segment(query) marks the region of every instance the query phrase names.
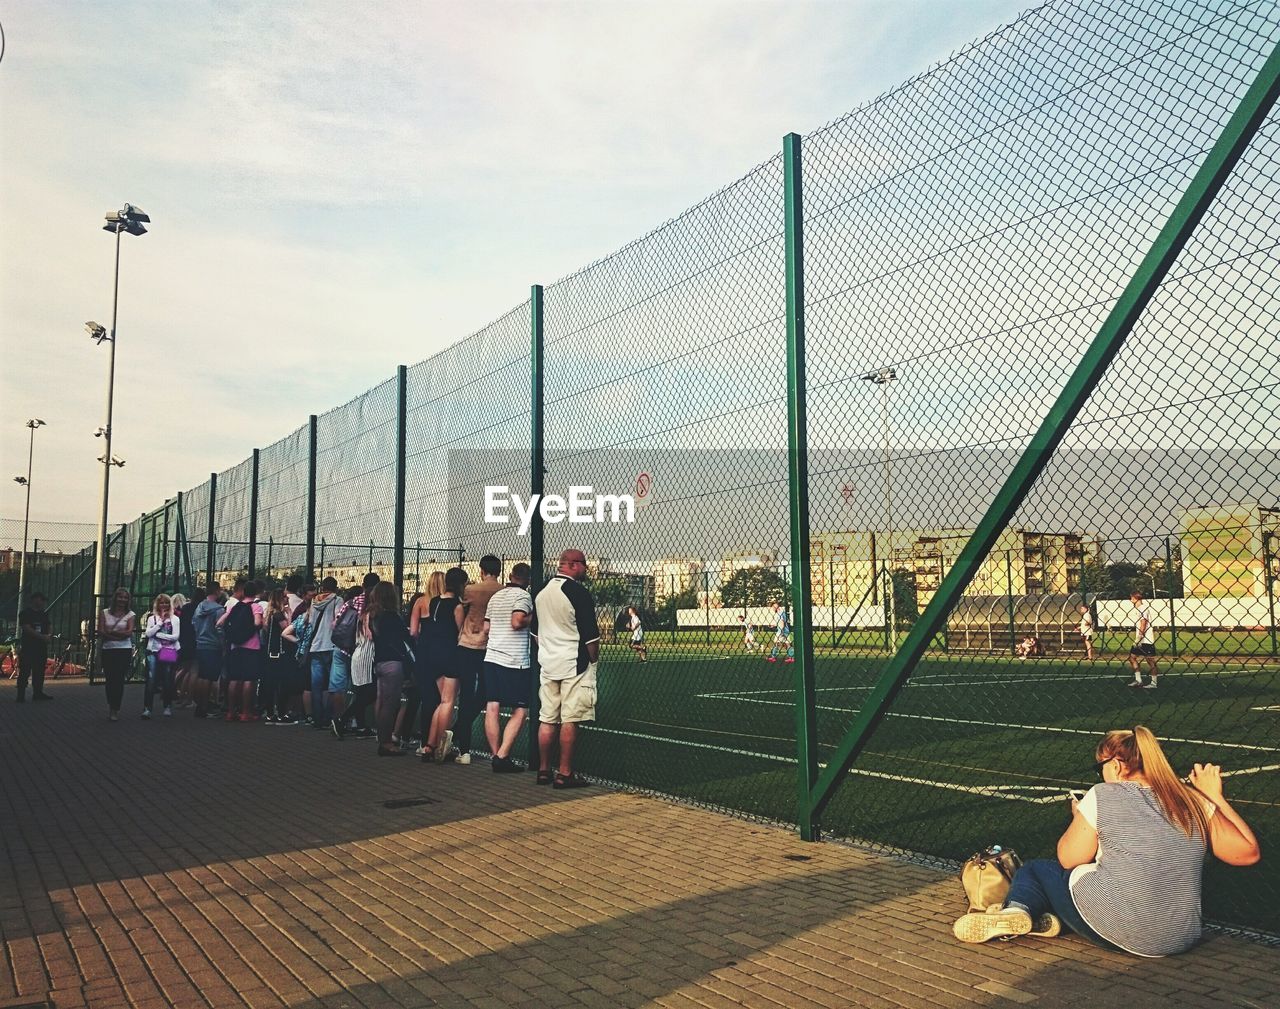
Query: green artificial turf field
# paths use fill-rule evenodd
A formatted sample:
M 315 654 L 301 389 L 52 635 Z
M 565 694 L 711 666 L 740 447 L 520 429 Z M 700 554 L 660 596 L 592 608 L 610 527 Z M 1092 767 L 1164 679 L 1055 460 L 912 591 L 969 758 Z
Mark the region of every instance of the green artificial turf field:
M 922 662 L 821 819 L 824 832 L 957 860 L 993 842 L 1016 848 L 1025 857 L 1048 856 L 1070 816 L 1066 790 L 1095 784 L 1093 748 L 1104 731 L 1142 723 L 1156 731 L 1178 773 L 1187 773 L 1195 761 L 1219 763 L 1228 774 L 1226 794 L 1254 827 L 1266 853 L 1280 841 L 1280 662 L 1260 656 L 1226 659 L 1187 656 L 1162 661 L 1159 689 L 1132 690 L 1123 657 L 1030 660 L 938 653 Z M 763 661 L 770 642 L 763 635 L 764 653 L 746 654 L 738 636 L 713 632 L 711 644 L 689 637 L 672 645 L 650 636 L 650 662 L 642 664 L 624 645 L 606 645 L 600 667 L 597 721 L 580 743 L 578 765 L 592 775 L 721 807 L 794 822 L 796 782 L 793 666 Z M 1242 870 L 1211 865 L 1205 890 L 1206 918 L 1280 933 L 1280 862 L 1265 856 L 1260 865 Z M 886 661 L 885 653 L 818 649 L 816 667 L 820 760 L 830 753 Z

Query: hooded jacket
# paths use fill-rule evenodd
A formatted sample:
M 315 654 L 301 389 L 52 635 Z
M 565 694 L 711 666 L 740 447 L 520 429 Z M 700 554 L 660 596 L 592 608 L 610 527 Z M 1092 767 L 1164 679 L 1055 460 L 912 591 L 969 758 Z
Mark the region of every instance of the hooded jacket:
M 313 628 L 309 651 L 313 653 L 322 652 L 332 652 L 334 648 L 331 636 L 334 622 L 334 615 L 339 597 L 336 593 L 317 595 L 313 600 L 309 612 L 308 621 Z

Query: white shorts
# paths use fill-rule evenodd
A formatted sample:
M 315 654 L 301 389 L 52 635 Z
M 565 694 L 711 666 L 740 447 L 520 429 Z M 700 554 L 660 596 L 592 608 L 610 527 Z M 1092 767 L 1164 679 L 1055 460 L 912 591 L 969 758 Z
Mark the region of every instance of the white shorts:
M 632 633 L 631 639 L 632 643 L 642 643 L 644 639 L 644 635 L 643 628 L 639 628 Z
M 597 665 L 593 663 L 582 673 L 571 678 L 558 680 L 541 679 L 539 690 L 539 721 L 548 724 L 577 723 L 594 720 L 597 693 L 596 682 Z

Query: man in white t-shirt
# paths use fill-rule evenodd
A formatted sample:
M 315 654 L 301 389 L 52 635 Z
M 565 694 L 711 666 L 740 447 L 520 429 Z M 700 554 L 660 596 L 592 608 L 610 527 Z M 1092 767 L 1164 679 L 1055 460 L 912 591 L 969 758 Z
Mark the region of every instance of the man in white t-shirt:
M 1085 649 L 1087 660 L 1094 661 L 1094 648 L 1095 628 L 1093 619 L 1090 609 L 1087 605 L 1081 605 L 1079 609 L 1080 617 L 1078 628 Z
M 1158 670 L 1154 640 L 1154 628 L 1151 620 L 1149 608 L 1141 592 L 1135 591 L 1129 595 L 1136 612 L 1135 619 L 1135 639 L 1128 657 L 1128 662 L 1134 678 L 1128 685 L 1135 688 L 1157 689 Z M 1143 685 L 1140 664 L 1141 659 L 1145 659 L 1150 675 L 1150 682 Z
M 533 600 L 528 590 L 531 573 L 529 564 L 520 563 L 511 568 L 508 584 L 490 595 L 487 601 L 485 619 L 487 643 L 483 658 L 483 675 L 481 679 L 485 692 L 484 728 L 492 756 L 491 767 L 494 773 L 510 773 L 524 770 L 511 760 L 510 754 L 518 738 L 527 716 L 532 688 L 529 630 L 533 608 Z M 500 710 L 503 705 L 511 708 L 511 715 L 504 730 L 500 730 Z

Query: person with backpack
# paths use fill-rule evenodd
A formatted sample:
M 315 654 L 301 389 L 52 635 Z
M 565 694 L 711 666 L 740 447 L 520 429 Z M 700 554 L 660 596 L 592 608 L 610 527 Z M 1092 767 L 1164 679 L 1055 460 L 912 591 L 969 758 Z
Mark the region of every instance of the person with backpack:
M 400 596 L 396 586 L 388 582 L 380 581 L 372 587 L 362 620 L 362 635 L 373 644 L 373 681 L 376 685 L 375 719 L 377 727 L 378 756 L 394 757 L 403 756 L 405 751 L 393 743 L 392 734 L 409 661 L 411 657 L 409 632 L 399 611 Z
M 226 668 L 228 683 L 225 721 L 256 722 L 253 706 L 262 653 L 260 630 L 263 624 L 263 610 L 254 598 L 258 588 L 257 583 L 241 578 L 236 580 L 233 590 L 233 595 L 219 624 L 222 628 L 228 645 Z
M 337 740 L 342 740 L 345 734 L 343 724 L 347 703 L 347 693 L 351 687 L 350 660 L 356 646 L 356 640 L 364 599 L 364 589 L 352 586 L 343 593 L 343 602 L 337 607 L 330 636 L 333 646 L 328 688 L 327 704 L 331 717 L 328 726 Z
M 322 580 L 318 594 L 313 599 L 307 615 L 310 637 L 307 653 L 310 657 L 312 727 L 318 729 L 331 729 L 332 713 L 326 701 L 326 693 L 329 689 L 333 655 L 332 631 L 338 602 L 338 584 L 331 575 Z

